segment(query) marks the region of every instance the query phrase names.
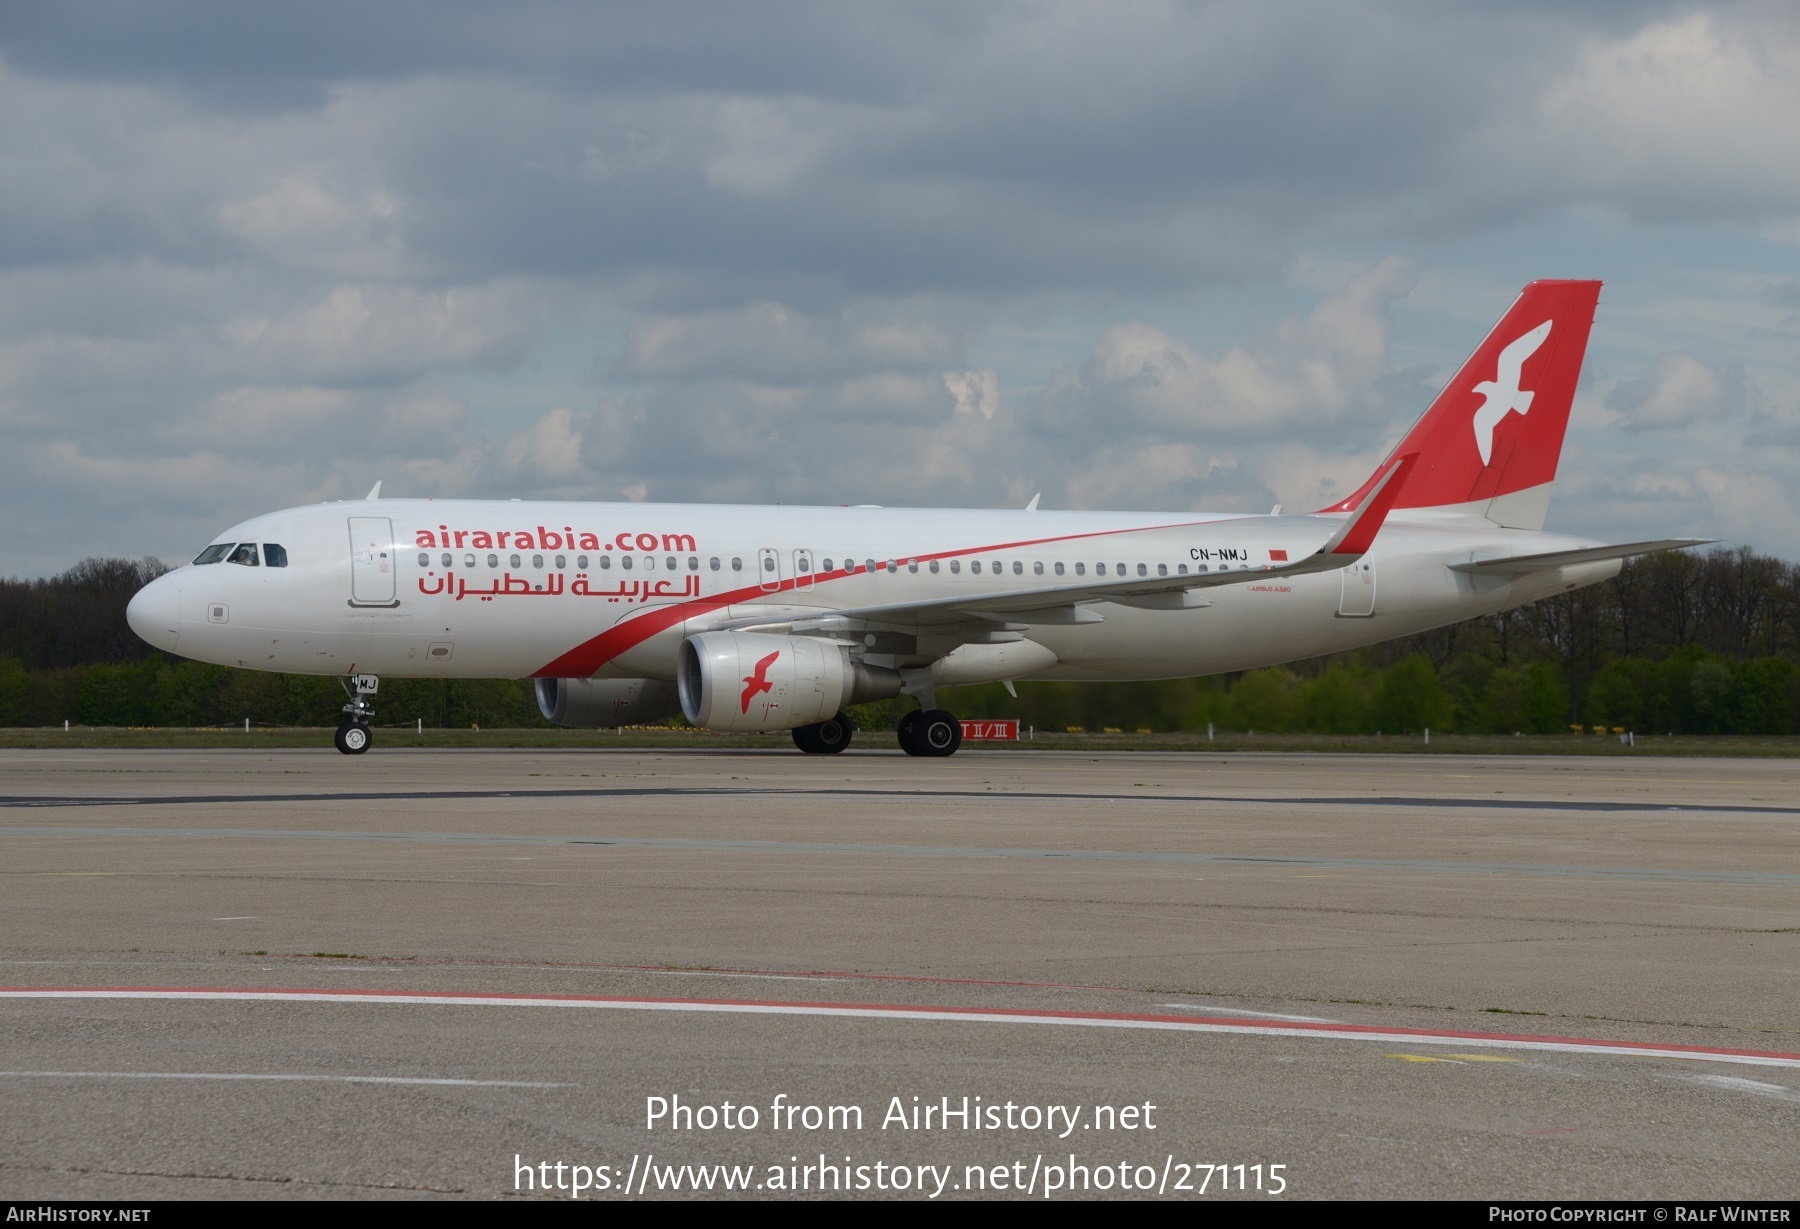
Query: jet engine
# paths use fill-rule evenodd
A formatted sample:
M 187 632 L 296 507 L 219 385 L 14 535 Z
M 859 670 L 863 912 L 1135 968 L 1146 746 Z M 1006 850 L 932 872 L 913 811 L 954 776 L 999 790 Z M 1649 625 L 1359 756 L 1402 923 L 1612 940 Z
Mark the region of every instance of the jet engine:
M 674 684 L 668 681 L 645 679 L 579 679 L 541 678 L 536 680 L 535 693 L 540 711 L 547 720 L 568 727 L 612 727 L 661 721 L 678 714 L 681 709 Z
M 724 731 L 767 731 L 793 729 L 829 719 L 851 704 L 893 697 L 901 691 L 901 677 L 893 670 L 868 666 L 852 660 L 841 645 L 813 638 L 732 632 L 709 632 L 687 638 L 680 651 L 677 680 L 682 709 L 688 720 L 697 726 Z

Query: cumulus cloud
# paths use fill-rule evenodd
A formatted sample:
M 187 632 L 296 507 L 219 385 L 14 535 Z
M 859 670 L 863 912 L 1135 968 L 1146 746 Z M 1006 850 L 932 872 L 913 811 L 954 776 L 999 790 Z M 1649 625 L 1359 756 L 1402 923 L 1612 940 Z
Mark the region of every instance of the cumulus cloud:
M 1716 369 L 1684 352 L 1662 355 L 1644 376 L 1620 382 L 1608 393 L 1604 404 L 1619 415 L 1619 421 L 1626 429 L 1635 431 L 1678 430 L 1702 422 L 1716 422 L 1742 412 L 1747 401 L 1744 371 L 1738 364 Z
M 1391 259 L 1353 279 L 1306 314 L 1287 317 L 1265 339 L 1248 346 L 1233 346 L 1215 358 L 1155 327 L 1137 322 L 1107 327 L 1080 368 L 1060 374 L 1039 399 L 1038 409 L 1045 423 L 1067 433 L 1084 432 L 1103 422 L 1108 430 L 1191 432 L 1204 438 L 1269 439 L 1300 429 L 1340 436 L 1343 428 L 1385 428 L 1390 408 L 1379 386 L 1387 374 L 1392 324 L 1388 307 L 1415 286 L 1418 275 L 1406 261 Z
M 1788 476 L 1741 466 L 1731 470 L 1703 468 L 1695 472 L 1695 482 L 1711 501 L 1716 535 L 1730 541 L 1791 543 L 1800 540 L 1800 519 L 1790 494 L 1792 483 Z

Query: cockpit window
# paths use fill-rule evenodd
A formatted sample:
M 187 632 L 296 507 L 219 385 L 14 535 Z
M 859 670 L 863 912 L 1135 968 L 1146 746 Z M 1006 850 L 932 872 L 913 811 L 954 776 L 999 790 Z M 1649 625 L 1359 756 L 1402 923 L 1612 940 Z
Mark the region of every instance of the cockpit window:
M 226 562 L 252 567 L 259 566 L 258 550 L 255 543 L 244 543 L 238 545 L 229 557 Z
M 193 565 L 202 565 L 218 563 L 228 555 L 233 549 L 234 543 L 213 544 L 201 552 L 193 561 Z
M 266 543 L 263 547 L 264 562 L 267 567 L 284 568 L 288 565 L 287 553 L 282 545 L 274 543 Z

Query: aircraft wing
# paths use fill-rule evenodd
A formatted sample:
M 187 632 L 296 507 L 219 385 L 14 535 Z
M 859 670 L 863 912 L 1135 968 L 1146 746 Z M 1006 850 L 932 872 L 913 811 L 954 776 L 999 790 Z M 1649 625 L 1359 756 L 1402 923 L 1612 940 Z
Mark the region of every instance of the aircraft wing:
M 794 630 L 835 630 L 850 621 L 919 627 L 977 623 L 1034 624 L 1077 624 L 1102 622 L 1104 616 L 1088 607 L 1103 600 L 1146 609 L 1175 610 L 1209 606 L 1204 590 L 1343 568 L 1367 553 L 1417 458 L 1416 452 L 1397 459 L 1355 512 L 1343 521 L 1317 517 L 1321 530 L 1336 526 L 1316 550 L 1290 563 L 1207 573 L 1100 580 L 961 595 L 851 608 L 793 621 Z M 741 628 L 791 620 L 787 618 L 737 620 L 727 626 Z M 1283 533 L 1291 533 L 1299 517 L 1279 519 Z M 1254 519 L 1236 522 L 1240 526 L 1255 526 Z
M 1669 539 L 1488 559 L 1481 559 L 1447 565 L 1453 570 L 1470 574 L 1520 575 L 1564 566 L 1628 558 L 1663 551 L 1711 544 L 1717 540 L 1697 539 Z

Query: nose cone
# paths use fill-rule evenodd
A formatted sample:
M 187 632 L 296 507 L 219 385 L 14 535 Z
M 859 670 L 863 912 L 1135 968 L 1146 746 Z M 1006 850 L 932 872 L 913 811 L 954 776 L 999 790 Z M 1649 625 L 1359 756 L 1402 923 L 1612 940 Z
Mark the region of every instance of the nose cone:
M 168 652 L 175 652 L 179 633 L 180 589 L 171 577 L 165 576 L 151 581 L 131 599 L 126 612 L 127 621 L 134 633 L 151 645 Z

